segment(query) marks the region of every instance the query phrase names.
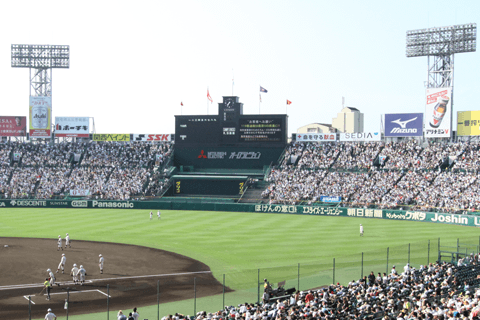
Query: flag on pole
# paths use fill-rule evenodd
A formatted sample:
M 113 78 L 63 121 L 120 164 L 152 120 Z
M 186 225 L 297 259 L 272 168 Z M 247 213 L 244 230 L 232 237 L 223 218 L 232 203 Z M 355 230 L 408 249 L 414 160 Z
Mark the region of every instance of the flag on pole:
M 267 93 L 268 91 L 264 88 L 261 86 L 260 87 L 260 92 L 262 92 Z
M 207 87 L 207 98 L 212 104 L 213 102 L 213 100 L 209 93 L 209 89 Z
M 262 102 L 261 95 L 260 93 L 259 96 L 259 101 Z
M 291 101 L 287 99 L 286 102 L 287 105 L 289 105 L 293 103 Z
M 183 106 L 183 102 L 181 102 L 181 106 Z

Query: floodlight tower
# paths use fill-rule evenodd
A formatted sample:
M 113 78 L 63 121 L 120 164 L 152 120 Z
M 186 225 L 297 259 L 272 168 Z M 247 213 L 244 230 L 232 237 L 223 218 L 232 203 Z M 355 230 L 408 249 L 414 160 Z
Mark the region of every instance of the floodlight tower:
M 52 93 L 52 68 L 69 68 L 69 45 L 17 45 L 11 44 L 11 67 L 20 68 L 30 68 L 30 96 L 46 96 L 51 97 Z

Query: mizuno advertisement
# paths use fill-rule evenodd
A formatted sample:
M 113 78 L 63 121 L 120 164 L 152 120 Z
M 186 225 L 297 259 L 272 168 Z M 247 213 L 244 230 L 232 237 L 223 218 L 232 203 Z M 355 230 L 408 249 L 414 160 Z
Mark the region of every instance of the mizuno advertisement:
M 402 137 L 423 136 L 423 113 L 402 113 L 400 114 L 385 114 L 385 137 Z

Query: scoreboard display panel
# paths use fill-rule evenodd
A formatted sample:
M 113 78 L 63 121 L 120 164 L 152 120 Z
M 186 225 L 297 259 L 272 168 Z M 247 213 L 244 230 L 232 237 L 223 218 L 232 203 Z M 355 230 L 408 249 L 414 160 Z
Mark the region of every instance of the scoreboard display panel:
M 200 195 L 204 194 L 225 195 L 241 195 L 244 191 L 245 185 L 248 178 L 247 176 L 228 176 L 216 177 L 194 176 L 173 176 L 172 179 L 174 183 L 173 195 Z
M 260 115 L 262 116 L 251 117 L 253 116 L 245 117 L 241 117 L 239 120 L 239 142 L 265 142 L 272 143 L 270 142 L 285 143 L 285 136 L 286 134 L 284 116 L 272 115 Z
M 176 144 L 207 143 L 220 143 L 221 141 L 219 134 L 220 126 L 217 116 L 176 116 L 176 131 L 175 142 Z

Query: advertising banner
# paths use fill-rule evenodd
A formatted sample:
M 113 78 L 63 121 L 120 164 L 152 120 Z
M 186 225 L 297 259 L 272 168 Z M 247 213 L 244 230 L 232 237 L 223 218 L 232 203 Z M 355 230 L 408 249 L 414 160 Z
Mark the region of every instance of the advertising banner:
M 30 137 L 35 138 L 51 138 L 51 122 L 52 110 L 51 97 L 43 96 L 33 97 L 35 96 L 30 96 L 29 111 L 29 133 Z
M 89 137 L 89 117 L 55 117 L 55 136 L 60 137 Z
M 133 134 L 133 140 L 136 141 L 160 141 L 158 142 L 167 141 L 172 141 L 171 134 Z
M 381 141 L 381 134 L 378 132 L 365 132 L 363 133 L 340 133 L 340 141 L 351 141 L 355 142 L 372 141 Z
M 423 136 L 423 113 L 397 113 L 395 114 L 385 114 L 385 137 L 402 137 Z
M 121 141 L 125 142 L 130 141 L 130 134 L 93 134 L 92 136 L 92 140 L 95 141 Z
M 451 137 L 451 113 L 452 109 L 451 104 L 451 87 L 447 88 L 431 88 L 426 90 L 426 98 L 425 121 L 425 137 Z
M 16 116 L 0 116 L 0 136 L 26 136 L 26 117 Z
M 70 196 L 86 196 L 90 195 L 90 190 L 88 189 L 73 189 L 75 190 L 70 190 Z
M 339 196 L 321 196 L 320 199 L 321 202 L 324 202 L 337 203 L 341 202 L 342 198 Z
M 457 136 L 476 136 L 480 135 L 480 111 L 458 111 L 457 114 Z
M 337 137 L 335 133 L 300 133 L 296 135 L 296 141 L 311 141 L 324 142 L 328 142 L 337 141 Z

